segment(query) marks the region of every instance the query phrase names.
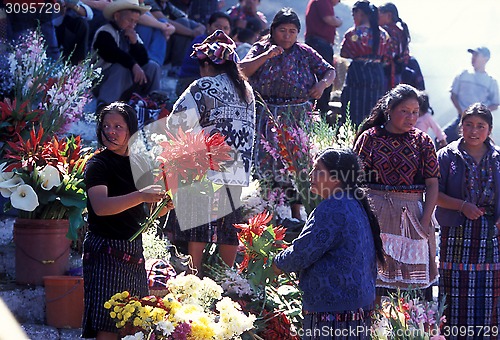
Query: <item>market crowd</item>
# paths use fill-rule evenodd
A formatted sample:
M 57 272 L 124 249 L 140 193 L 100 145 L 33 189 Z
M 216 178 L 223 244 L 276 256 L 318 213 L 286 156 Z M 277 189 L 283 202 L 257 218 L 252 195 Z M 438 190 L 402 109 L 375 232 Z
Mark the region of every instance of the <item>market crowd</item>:
M 222 260 L 233 267 L 239 244 L 233 224 L 242 222 L 240 194 L 254 176 L 265 177 L 273 186 L 284 189 L 292 217 L 300 221 L 303 202 L 289 179 L 283 176 L 284 165 L 272 155 L 275 121 L 285 126 L 314 125 L 313 112 L 322 120 L 329 114 L 332 88 L 336 75 L 333 47 L 337 28 L 344 23 L 334 12 L 340 0 L 309 0 L 303 25 L 293 8 L 281 8 L 270 21 L 258 9 L 261 0 L 240 0 L 238 5 L 225 9 L 224 1 L 168 0 L 67 0 L 62 2 L 60 14 L 35 18 L 28 13 L 12 13 L 4 3 L 1 33 L 15 38 L 39 21 L 50 53 L 55 59 L 61 52 L 77 65 L 92 51 L 104 77 L 94 92 L 97 99 L 97 139 L 104 150 L 88 163 L 86 175 L 89 215 L 89 230 L 84 243 L 85 313 L 82 336 L 103 339 L 116 339 L 116 327 L 102 307 L 112 293 L 123 290 L 139 295 L 147 294 L 146 276 L 142 264 L 142 238 L 129 242 L 142 220 L 141 204 L 159 202 L 165 195 L 161 187 L 152 185 L 137 189 L 130 169 L 128 141 L 139 128 L 134 108 L 126 104 L 134 92 L 146 97 L 160 89 L 161 65 L 170 64 L 170 75 L 177 78 L 177 99 L 169 116 L 160 123 L 174 131 L 202 131 L 208 135 L 221 133 L 236 156 L 226 169 L 210 174 L 209 180 L 222 186 L 215 199 L 191 208 L 206 211 L 213 218 L 200 226 L 185 229 L 180 222 L 183 212 L 169 204 L 161 214 L 169 213 L 168 226 L 173 242 L 184 242 L 199 275 L 203 275 L 203 251 L 208 243 L 217 243 Z M 341 38 L 340 57 L 350 60 L 341 94 L 341 123 L 349 116 L 357 128 L 354 143 L 347 149 L 329 148 L 318 153 L 310 173 L 311 191 L 323 200 L 309 215 L 298 238 L 273 260 L 275 272 L 297 272 L 303 295 L 304 328 L 310 329 L 370 326 L 370 316 L 381 297 L 398 289 L 419 289 L 427 299 L 432 299 L 432 286 L 438 286 L 440 296 L 446 295 L 446 324 L 458 327 L 500 327 L 500 258 L 498 238 L 500 226 L 500 150 L 490 137 L 493 127 L 493 112 L 500 103 L 497 82 L 485 70 L 491 55 L 488 47 L 463 47 L 471 56 L 471 69 L 458 74 L 451 85 L 450 99 L 458 111 L 444 130 L 432 118 L 433 110 L 417 60 L 410 52 L 411 33 L 392 2 L 378 7 L 364 0 L 352 5 L 353 24 Z M 435 139 L 426 134 L 431 128 Z M 303 34 L 305 43 L 298 42 Z

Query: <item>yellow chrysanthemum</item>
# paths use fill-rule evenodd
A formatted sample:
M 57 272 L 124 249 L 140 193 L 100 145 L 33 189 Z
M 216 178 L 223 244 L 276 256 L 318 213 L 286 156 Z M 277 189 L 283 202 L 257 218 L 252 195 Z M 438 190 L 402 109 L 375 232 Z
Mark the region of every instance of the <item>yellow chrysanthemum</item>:
M 134 317 L 133 324 L 133 325 L 137 327 L 141 325 L 142 325 L 142 320 L 140 318 L 136 317 L 135 319 Z
M 178 311 L 182 306 L 183 305 L 179 302 L 175 300 L 171 302 L 169 307 L 171 311 L 169 311 L 173 314 L 177 313 Z
M 155 322 L 160 322 L 158 321 L 164 320 L 166 313 L 167 312 L 163 309 L 159 308 L 155 308 L 152 310 L 151 317 Z
M 202 320 L 196 320 L 198 321 L 192 323 L 191 326 L 191 332 L 189 337 L 188 335 L 188 339 L 198 340 L 207 339 L 211 339 L 215 336 L 215 332 L 213 328 L 210 324 L 207 324 L 206 319 L 204 323 Z

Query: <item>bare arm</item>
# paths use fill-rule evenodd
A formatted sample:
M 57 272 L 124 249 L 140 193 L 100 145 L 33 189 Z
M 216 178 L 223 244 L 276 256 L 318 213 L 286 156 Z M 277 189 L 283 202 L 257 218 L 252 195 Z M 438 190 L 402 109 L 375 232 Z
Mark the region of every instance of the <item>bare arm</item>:
M 168 23 L 174 27 L 175 33 L 191 37 L 195 37 L 202 34 L 205 30 L 205 27 L 201 24 L 192 29 L 184 25 L 173 20 L 168 20 L 168 18 L 160 11 L 155 11 L 151 14 L 157 19 L 163 19 L 168 21 Z
M 165 194 L 163 188 L 158 185 L 152 185 L 140 190 L 124 195 L 112 197 L 108 197 L 108 187 L 104 185 L 100 185 L 89 188 L 88 192 L 88 198 L 95 213 L 99 216 L 107 216 L 117 214 L 143 203 L 156 203 L 161 201 Z
M 454 210 L 465 215 L 468 219 L 474 220 L 478 218 L 484 214 L 484 211 L 479 208 L 474 204 L 458 198 L 454 198 L 442 192 L 439 192 L 437 204 L 440 207 L 451 210 Z
M 331 85 L 333 84 L 336 74 L 335 70 L 331 70 L 327 71 L 324 77 L 312 87 L 309 91 L 309 93 L 312 98 L 319 99 L 322 95 L 325 89 Z
M 138 23 L 142 25 L 152 27 L 161 30 L 165 29 L 165 25 L 169 25 L 168 23 L 162 22 L 157 19 L 153 14 L 147 12 L 139 17 Z
M 239 64 L 243 73 L 248 77 L 252 76 L 266 61 L 270 59 L 283 53 L 283 48 L 276 45 L 272 45 L 268 50 L 259 55 L 255 57 L 245 57 Z
M 99 9 L 97 10 L 103 11 L 106 6 L 110 3 L 111 3 L 111 0 L 81 0 L 83 3 L 89 6 L 94 9 Z
M 423 210 L 423 214 L 421 220 L 420 219 L 421 224 L 424 228 L 428 228 L 431 224 L 431 218 L 438 200 L 439 188 L 439 183 L 438 178 L 429 178 L 425 180 L 426 191 L 425 192 L 425 200 Z M 434 232 L 433 230 L 430 232 Z
M 338 27 L 342 25 L 342 23 L 343 23 L 341 19 L 335 16 L 326 16 L 321 19 L 326 23 L 326 24 L 334 27 Z

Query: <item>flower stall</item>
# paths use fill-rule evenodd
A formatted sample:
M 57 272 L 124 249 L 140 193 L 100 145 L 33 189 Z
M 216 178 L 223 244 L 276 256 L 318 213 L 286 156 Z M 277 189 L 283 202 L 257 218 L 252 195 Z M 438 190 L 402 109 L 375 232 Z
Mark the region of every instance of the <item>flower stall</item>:
M 28 284 L 42 284 L 44 275 L 62 275 L 68 268 L 70 242 L 77 239 L 77 230 L 84 224 L 83 215 L 86 208 L 86 195 L 83 180 L 83 171 L 85 163 L 92 154 L 91 150 L 83 145 L 80 137 L 66 134 L 71 123 L 84 117 L 84 108 L 91 98 L 90 91 L 100 77 L 100 71 L 87 59 L 78 65 L 72 65 L 61 57 L 55 61 L 47 57 L 45 44 L 40 31 L 28 32 L 15 42 L 3 45 L 5 49 L 0 56 L 0 74 L 2 81 L 0 88 L 0 192 L 3 198 L 5 211 L 12 209 L 18 213 L 14 228 L 14 241 L 16 245 L 16 282 Z
M 167 294 L 163 297 L 150 296 L 141 298 L 132 296 L 126 291 L 115 294 L 104 306 L 110 311 L 110 315 L 116 322 L 116 326 L 125 340 L 140 339 L 237 339 L 243 333 L 253 328 L 255 316 L 251 314 L 245 314 L 239 304 L 228 297 L 222 297 L 223 289 L 219 285 L 209 278 L 201 279 L 193 275 L 178 275 L 167 282 Z
M 90 92 L 100 77 L 100 71 L 87 59 L 78 65 L 71 65 L 63 59 L 51 60 L 47 57 L 41 33 L 37 31 L 28 34 L 17 42 L 6 46 L 6 53 L 0 54 L 0 192 L 5 202 L 5 209 L 18 211 L 14 231 L 16 246 L 16 280 L 21 283 L 41 284 L 44 275 L 61 275 L 68 267 L 70 241 L 78 238 L 78 230 L 83 225 L 87 199 L 83 179 L 84 165 L 94 152 L 83 144 L 82 137 L 66 134 L 72 122 L 87 118 L 82 114 L 91 97 Z M 128 291 L 116 292 L 105 305 L 122 339 L 299 339 L 302 317 L 301 293 L 294 275 L 276 275 L 272 268 L 273 258 L 289 244 L 285 241 L 286 229 L 275 222 L 283 220 L 284 194 L 261 179 L 246 200 L 248 222 L 236 225 L 239 230 L 240 256 L 237 268 L 229 268 L 219 258 L 209 256 L 205 278 L 172 271 L 167 253 L 162 252 L 168 245 L 161 245 L 156 268 L 164 278 L 161 289 L 151 290 L 151 296 L 131 296 Z M 153 124 L 134 137 L 130 146 L 132 166 L 136 182 L 145 181 L 149 184 L 163 184 L 170 195 L 152 209 L 136 235 L 148 230 L 146 239 L 155 234 L 159 212 L 172 198 L 177 205 L 188 202 L 192 206 L 188 210 L 204 216 L 198 222 L 194 213 L 184 217 L 190 219 L 185 225 L 200 225 L 209 216 L 199 206 L 221 187 L 207 180 L 207 174 L 212 170 L 220 170 L 231 157 L 231 152 L 222 135 L 205 136 L 202 132 L 168 132 Z M 305 206 L 306 213 L 310 213 L 320 201 L 311 195 L 309 174 L 316 152 L 328 146 L 351 147 L 355 129 L 349 120 L 341 126 L 332 127 L 320 119 L 303 124 L 290 125 L 272 116 L 273 140 L 263 140 L 263 149 L 283 166 L 283 174 L 291 179 Z M 373 318 L 372 337 L 376 339 L 437 339 L 444 320 L 441 315 L 445 305 L 425 301 L 411 292 L 399 292 L 383 299 Z M 28 240 L 33 235 L 57 238 Z M 38 263 L 43 269 L 32 270 L 33 262 Z M 161 244 L 154 239 L 151 244 Z

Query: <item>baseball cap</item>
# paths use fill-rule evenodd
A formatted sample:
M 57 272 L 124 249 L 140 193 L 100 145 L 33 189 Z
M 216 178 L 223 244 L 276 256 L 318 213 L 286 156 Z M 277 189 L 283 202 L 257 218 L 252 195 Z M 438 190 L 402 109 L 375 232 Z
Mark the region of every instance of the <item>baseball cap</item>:
M 487 47 L 481 46 L 483 47 L 479 47 L 472 49 L 471 49 L 466 50 L 470 53 L 477 53 L 482 55 L 488 59 L 490 58 L 490 51 Z

